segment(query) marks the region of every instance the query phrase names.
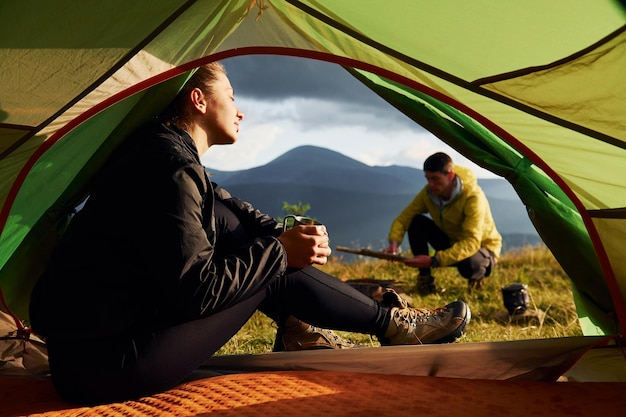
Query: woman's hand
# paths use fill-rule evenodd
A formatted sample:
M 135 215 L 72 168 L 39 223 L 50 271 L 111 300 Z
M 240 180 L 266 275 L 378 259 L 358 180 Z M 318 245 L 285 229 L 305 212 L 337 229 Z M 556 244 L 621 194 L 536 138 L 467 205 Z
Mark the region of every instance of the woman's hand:
M 287 255 L 288 266 L 299 268 L 303 268 L 312 264 L 324 265 L 327 261 L 327 257 L 331 255 L 331 250 L 329 246 L 329 238 L 325 225 L 298 225 L 282 233 L 278 238 L 285 248 Z

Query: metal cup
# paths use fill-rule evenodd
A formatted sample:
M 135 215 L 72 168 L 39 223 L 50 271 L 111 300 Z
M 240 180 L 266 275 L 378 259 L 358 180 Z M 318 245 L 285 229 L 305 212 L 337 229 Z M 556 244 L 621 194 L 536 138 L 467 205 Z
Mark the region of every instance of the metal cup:
M 296 226 L 301 225 L 323 225 L 319 221 L 305 216 L 293 215 L 289 215 L 285 216 L 283 223 L 283 231 L 286 231 Z

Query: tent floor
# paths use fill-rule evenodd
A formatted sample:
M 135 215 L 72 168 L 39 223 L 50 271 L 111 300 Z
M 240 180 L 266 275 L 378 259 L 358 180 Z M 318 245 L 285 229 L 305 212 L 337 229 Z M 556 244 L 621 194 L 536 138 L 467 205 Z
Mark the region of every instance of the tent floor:
M 426 415 L 430 417 L 479 416 L 566 416 L 616 415 L 616 411 L 626 409 L 626 382 L 546 382 L 482 380 L 421 376 L 410 376 L 318 371 L 282 371 L 223 375 L 190 381 L 166 392 L 134 401 L 89 407 L 77 407 L 63 401 L 57 396 L 50 382 L 46 380 L 14 377 L 0 377 L 0 417 L 33 415 L 50 416 L 103 416 L 107 415 L 140 416 L 198 416 L 202 415 L 233 416 L 371 416 L 382 415 L 407 416 Z

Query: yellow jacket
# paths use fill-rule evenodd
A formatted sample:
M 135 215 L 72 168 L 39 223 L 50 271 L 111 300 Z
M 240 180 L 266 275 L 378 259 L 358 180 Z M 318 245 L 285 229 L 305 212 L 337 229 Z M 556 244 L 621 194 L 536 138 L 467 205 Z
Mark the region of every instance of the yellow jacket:
M 488 249 L 494 253 L 496 257 L 500 255 L 502 244 L 502 238 L 496 228 L 487 199 L 482 190 L 478 185 L 475 175 L 467 168 L 455 166 L 454 171 L 461 181 L 462 186 L 460 191 L 452 201 L 442 207 L 437 203 L 438 197 L 432 195 L 426 185 L 393 222 L 389 234 L 389 241 L 395 240 L 400 244 L 413 218 L 419 214 L 429 213 L 435 223 L 450 239 L 452 246 L 444 251 L 437 251 L 436 255 L 441 266 L 450 266 L 473 255 L 482 247 Z

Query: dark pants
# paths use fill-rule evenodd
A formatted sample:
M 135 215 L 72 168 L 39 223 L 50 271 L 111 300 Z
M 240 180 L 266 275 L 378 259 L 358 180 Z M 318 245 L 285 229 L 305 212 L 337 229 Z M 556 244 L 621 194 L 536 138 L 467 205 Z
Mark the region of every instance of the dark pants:
M 445 250 L 451 246 L 450 238 L 429 218 L 423 215 L 419 215 L 414 217 L 407 231 L 412 253 L 415 255 L 429 255 L 429 245 L 433 247 L 436 251 Z M 480 248 L 478 252 L 473 255 L 454 264 L 457 268 L 459 272 L 464 278 L 474 280 L 480 279 L 490 275 L 492 267 L 495 263 L 495 257 L 493 253 L 485 248 Z M 420 268 L 420 275 L 430 275 L 431 271 L 430 268 Z
M 47 342 L 52 376 L 57 391 L 67 400 L 81 404 L 91 404 L 126 400 L 166 390 L 181 382 L 231 338 L 257 309 L 278 321 L 291 315 L 313 325 L 340 330 L 383 336 L 389 322 L 389 309 L 336 278 L 311 267 L 301 269 L 290 269 L 285 275 L 260 283 L 250 283 L 249 291 L 239 288 L 238 293 L 243 294 L 240 300 L 205 318 L 134 335 L 96 338 L 91 340 L 49 337 Z M 226 241 L 237 241 L 233 236 L 243 238 L 246 232 L 233 214 L 219 204 L 216 208 L 216 218 Z

